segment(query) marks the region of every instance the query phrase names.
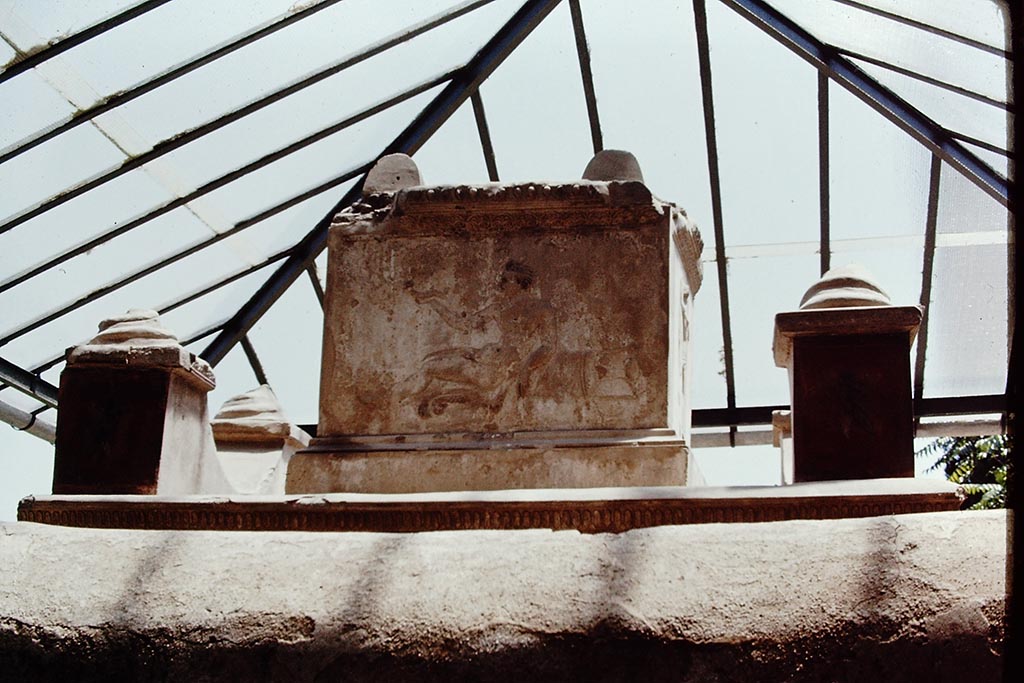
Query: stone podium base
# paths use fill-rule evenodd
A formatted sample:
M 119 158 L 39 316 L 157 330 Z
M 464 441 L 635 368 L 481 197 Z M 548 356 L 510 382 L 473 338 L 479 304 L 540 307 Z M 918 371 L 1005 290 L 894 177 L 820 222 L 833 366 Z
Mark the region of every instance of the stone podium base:
M 683 440 L 657 435 L 608 437 L 582 433 L 571 439 L 549 439 L 535 434 L 452 440 L 440 437 L 412 442 L 404 437 L 315 438 L 308 448 L 296 454 L 290 462 L 286 484 L 287 494 L 344 492 L 363 493 L 410 493 L 447 491 L 523 489 L 677 486 L 695 483 L 690 453 Z

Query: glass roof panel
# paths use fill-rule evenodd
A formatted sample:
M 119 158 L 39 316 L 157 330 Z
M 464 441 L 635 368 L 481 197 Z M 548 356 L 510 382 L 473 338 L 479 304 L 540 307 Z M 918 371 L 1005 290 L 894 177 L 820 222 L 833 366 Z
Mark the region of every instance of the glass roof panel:
M 691 388 L 692 404 L 694 408 L 717 408 L 725 406 L 727 393 L 725 378 L 718 276 L 714 261 L 705 261 L 702 286 L 694 298 L 694 320 L 691 326 L 693 350 L 693 361 L 688 364 L 691 375 Z M 710 250 L 706 246 L 706 256 Z
M 882 68 L 854 60 L 867 73 L 945 128 L 1006 149 L 1010 116 L 1005 109 L 958 94 Z
M 426 143 L 414 156 L 424 184 L 445 184 L 484 183 L 489 181 L 481 143 L 471 103 L 467 100 L 452 116 Z M 484 102 L 485 112 L 488 104 Z
M 830 211 L 831 235 L 833 240 L 913 234 L 923 234 L 926 221 L 931 155 L 921 144 L 881 116 L 841 86 L 830 83 L 829 95 L 830 117 Z
M 243 177 L 207 195 L 204 200 L 218 209 L 231 223 L 236 222 L 274 205 L 324 181 L 371 161 L 407 126 L 440 89 L 438 87 L 324 139 Z M 250 159 L 253 153 L 268 151 L 252 141 L 243 144 Z M 222 141 L 211 141 L 203 147 L 216 149 Z
M 4 293 L 2 300 L 8 303 L 17 313 L 4 320 L 4 324 L 9 328 L 73 301 L 94 290 L 114 282 L 152 263 L 210 236 L 210 231 L 187 209 L 182 208 L 161 217 L 136 230 L 104 244 L 84 255 L 70 260 L 59 267 L 32 278 Z M 219 264 L 221 269 L 231 267 L 231 261 Z
M 101 171 L 121 164 L 125 156 L 105 137 L 92 126 L 81 126 L 44 145 L 0 165 L 0 185 L 5 189 L 0 195 L 0 221 L 44 201 L 68 187 L 91 177 Z
M 330 64 L 342 62 L 382 36 L 401 33 L 408 25 L 405 11 L 379 13 L 379 6 L 366 0 L 350 0 L 326 10 L 325 14 L 342 13 L 336 21 L 302 21 L 125 105 L 120 111 L 153 143 L 212 120 L 229 111 L 256 100 Z M 400 91 L 403 87 L 418 83 L 466 62 L 514 8 L 506 1 L 491 4 L 376 55 L 292 95 L 239 122 L 253 139 L 291 140 L 295 130 L 313 129 Z M 365 21 L 371 4 L 377 9 L 373 21 Z M 359 6 L 365 10 L 359 15 L 351 11 Z
M 72 35 L 115 15 L 126 9 L 140 4 L 142 0 L 90 0 L 86 2 L 38 2 L 31 0 L 15 1 L 3 3 L 8 6 L 5 10 L 5 23 L 12 25 L 27 24 L 40 36 L 44 37 L 43 43 L 51 43 Z
M 1007 248 L 1005 244 L 945 248 L 937 249 L 935 256 L 934 281 L 931 300 L 924 391 L 925 396 L 946 396 L 1000 394 L 1006 389 L 1007 346 L 1007 291 L 1006 286 Z
M 1005 100 L 1007 89 L 1007 63 L 1004 58 L 913 27 L 844 5 L 832 2 L 807 2 L 803 0 L 772 0 L 772 4 L 792 20 L 809 30 L 815 37 L 829 44 L 890 63 L 979 93 L 993 98 Z M 988 17 L 999 16 L 986 13 Z
M 937 230 L 941 233 L 967 233 L 983 231 L 1007 231 L 1009 215 L 1007 209 L 948 165 L 943 164 L 940 178 L 939 211 L 937 217 Z
M 279 301 L 250 332 L 250 339 L 259 357 L 270 384 L 290 419 L 297 423 L 316 423 L 318 418 L 319 385 L 323 322 L 323 313 L 307 277 L 301 277 L 292 284 Z
M 991 0 L 858 0 L 861 4 L 887 11 L 1000 48 L 1004 48 L 1006 44 L 1005 21 L 1004 11 L 999 2 Z
M 579 179 L 593 152 L 579 67 L 573 43 L 573 32 L 568 4 L 562 2 L 526 39 L 481 87 L 501 179 L 505 182 L 540 180 L 562 181 Z
M 729 285 L 737 406 L 785 404 L 789 402 L 788 376 L 785 370 L 775 366 L 772 353 L 775 314 L 781 311 L 796 310 L 805 291 L 819 278 L 818 259 L 798 255 L 737 259 L 729 259 Z
M 819 233 L 817 111 L 817 72 L 799 57 L 717 1 L 708 3 L 709 36 L 722 193 L 724 233 L 727 245 L 818 239 Z M 780 160 L 785 159 L 785 169 L 780 173 Z
M 55 208 L 0 236 L 0 275 L 4 280 L 33 266 L 38 265 L 56 255 L 81 244 L 145 212 L 151 207 L 170 198 L 168 191 L 160 186 L 145 171 L 133 171 L 105 185 Z
M 179 0 L 161 6 L 70 50 L 62 58 L 71 65 L 102 95 L 117 93 L 192 58 L 210 46 L 221 44 L 235 35 L 289 11 L 290 0 L 249 0 L 243 3 L 219 3 L 215 5 L 194 0 Z M 114 56 L 132 54 L 132 59 L 118 59 Z
M 47 127 L 62 120 L 74 112 L 74 107 L 62 97 L 34 71 L 29 71 L 0 84 L 0 102 L 17 102 L 19 106 L 10 106 L 0 107 L 0 149 L 6 150 L 37 130 Z
M 697 50 L 692 10 L 688 3 L 673 4 L 640 2 L 624 3 L 613 0 L 594 0 L 582 2 L 584 24 L 589 45 L 599 114 L 605 148 L 628 150 L 636 156 L 642 168 L 646 184 L 662 199 L 677 203 L 699 222 L 707 240 L 712 236 L 711 204 L 701 102 L 701 88 L 697 65 Z M 641 116 L 645 123 L 642 131 L 636 124 Z M 623 31 L 624 26 L 644 29 Z

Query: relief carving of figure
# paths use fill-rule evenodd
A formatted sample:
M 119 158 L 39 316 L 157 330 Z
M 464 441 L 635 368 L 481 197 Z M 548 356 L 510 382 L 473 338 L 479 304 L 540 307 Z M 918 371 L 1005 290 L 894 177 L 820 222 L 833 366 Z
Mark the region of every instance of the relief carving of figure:
M 453 330 L 466 336 L 477 334 L 485 336 L 496 329 L 497 342 L 444 348 L 430 353 L 423 357 L 418 385 L 410 392 L 418 414 L 424 418 L 443 414 L 449 406 L 458 405 L 471 410 L 482 410 L 493 416 L 501 410 L 510 397 L 515 403 L 528 395 L 536 383 L 536 379 L 551 362 L 558 349 L 558 324 L 554 308 L 539 295 L 534 272 L 528 265 L 515 260 L 508 260 L 496 280 L 496 290 L 492 302 L 473 312 L 456 312 L 450 308 L 443 292 L 416 290 L 410 281 L 405 287 L 418 304 L 428 307 Z

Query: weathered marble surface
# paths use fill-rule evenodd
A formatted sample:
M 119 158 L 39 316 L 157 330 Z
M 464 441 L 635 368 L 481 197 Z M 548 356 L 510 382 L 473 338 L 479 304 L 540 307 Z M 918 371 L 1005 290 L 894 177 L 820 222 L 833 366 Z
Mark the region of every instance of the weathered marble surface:
M 74 680 L 503 681 L 508 679 L 623 681 L 999 681 L 1004 591 L 1005 512 L 954 512 L 848 520 L 664 527 L 614 534 L 537 531 L 438 532 L 421 534 L 119 531 L 57 528 L 23 523 L 0 525 L 0 672 L 14 680 Z
M 558 184 L 410 187 L 412 160 L 387 158 L 378 163 L 370 195 L 337 216 L 330 231 L 318 436 L 290 465 L 287 492 L 368 491 L 386 492 L 581 486 L 686 484 L 687 476 L 689 326 L 694 296 L 701 282 L 701 235 L 680 208 L 658 199 L 637 179 L 589 180 Z M 491 437 L 516 434 L 500 454 Z M 649 438 L 655 430 L 670 431 L 671 441 Z M 374 437 L 388 442 L 359 447 Z M 605 159 L 617 168 L 625 158 Z

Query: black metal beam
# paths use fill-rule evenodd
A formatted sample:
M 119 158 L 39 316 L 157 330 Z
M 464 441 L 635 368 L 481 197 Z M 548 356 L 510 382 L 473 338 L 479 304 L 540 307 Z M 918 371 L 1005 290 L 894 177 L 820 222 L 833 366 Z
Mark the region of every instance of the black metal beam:
M 913 379 L 913 394 L 915 401 L 923 400 L 924 377 L 929 326 L 931 296 L 936 239 L 938 207 L 941 173 L 941 161 L 938 156 L 932 154 L 923 254 L 922 282 L 919 302 L 924 312 L 917 336 L 917 345 Z
M 381 151 L 380 156 L 398 152 L 414 154 L 471 95 L 479 86 L 554 8 L 560 0 L 528 0 L 467 64 L 442 92 L 438 94 L 396 139 Z M 310 262 L 321 252 L 326 242 L 327 231 L 333 216 L 360 196 L 362 183 L 358 183 L 348 191 L 296 246 L 293 253 L 260 289 L 245 304 L 201 355 L 211 364 L 216 365 L 302 273 Z
M 320 305 L 321 311 L 324 309 L 325 292 L 319 278 L 318 270 L 315 261 L 311 261 L 306 269 L 308 275 L 315 295 Z
M 499 182 L 499 178 L 493 146 L 491 139 L 482 97 L 478 88 L 471 94 L 471 101 L 483 155 L 490 182 Z
M 308 75 L 204 124 L 163 140 L 155 145 L 148 151 L 125 160 L 118 166 L 98 173 L 66 189 L 35 205 L 24 209 L 10 216 L 0 227 L 0 235 L 71 200 L 171 152 L 300 91 L 322 81 L 372 57 L 453 20 L 494 0 L 474 0 L 376 43 L 351 56 L 339 60 L 327 67 Z
M 207 286 L 194 291 L 158 308 L 157 312 L 162 315 L 175 309 L 185 305 L 225 286 L 270 266 L 286 257 L 291 250 L 284 250 L 258 263 L 250 266 Z
M 20 155 L 49 140 L 92 120 L 100 115 L 134 100 L 195 70 L 329 7 L 342 0 L 322 0 L 316 4 L 272 22 L 255 27 L 226 42 L 214 47 L 172 67 L 124 91 L 104 97 L 86 109 L 78 110 L 70 117 L 55 123 L 12 145 L 0 152 L 0 164 Z
M 1005 412 L 1007 405 L 1005 395 L 983 395 L 977 396 L 927 398 L 914 401 L 914 412 L 917 417 L 936 417 L 954 415 L 996 414 Z M 790 410 L 790 405 L 770 405 L 729 408 L 696 409 L 692 410 L 692 427 L 697 428 L 750 426 L 757 425 L 770 425 L 772 421 L 772 412 L 780 410 Z
M 58 392 L 57 388 L 37 375 L 30 372 L 0 357 L 0 380 L 12 387 L 48 405 L 57 406 Z
M 15 61 L 0 73 L 0 85 L 18 75 L 34 68 L 50 59 L 84 43 L 89 40 L 169 2 L 169 0 L 147 0 L 99 22 L 75 34 L 50 44 L 34 53 L 28 54 Z
M 237 223 L 230 229 L 187 247 L 135 271 L 114 282 L 105 285 L 74 301 L 42 315 L 3 336 L 0 340 L 2 346 L 67 314 L 114 292 L 173 263 L 177 262 L 243 231 L 292 207 L 361 175 L 370 167 L 368 163 L 335 177 Z
M 826 74 L 819 72 L 818 77 L 818 139 L 819 161 L 819 177 L 820 251 L 820 273 L 824 275 L 830 268 L 831 248 L 830 243 L 830 154 L 829 131 L 829 82 Z
M 923 31 L 999 56 L 1012 60 L 1012 54 L 1008 51 L 926 23 L 853 0 L 833 0 L 837 2 L 850 6 Z
M 1006 111 L 1015 112 L 1015 105 L 1006 101 L 994 98 L 964 87 L 949 83 L 891 63 L 850 50 L 836 47 L 836 52 L 846 57 L 873 65 L 878 67 L 939 88 Z
M 569 0 L 569 4 L 577 52 L 588 115 L 594 153 L 600 152 L 603 148 L 603 138 L 598 113 L 591 63 L 590 53 L 586 37 L 582 12 L 579 0 Z
M 723 337 L 723 356 L 725 371 L 727 411 L 736 409 L 733 350 L 728 285 L 726 253 L 723 219 L 715 117 L 706 8 L 704 0 L 693 0 L 698 51 L 699 69 L 701 83 L 705 134 L 708 160 L 713 222 L 716 248 L 716 267 L 719 286 L 721 318 Z M 730 444 L 735 446 L 735 427 L 730 427 Z
M 264 369 L 248 335 L 244 335 L 241 340 L 241 345 L 252 370 L 259 385 L 269 385 Z
M 978 147 L 990 152 L 1012 159 L 1015 157 L 1015 153 L 1008 150 L 984 141 L 974 137 L 969 136 L 955 130 L 947 129 L 948 133 L 951 137 Z
M 1008 181 L 956 140 L 944 129 L 866 73 L 857 66 L 786 17 L 764 0 L 720 0 L 727 6 L 819 69 L 824 69 L 830 77 L 922 144 L 988 194 L 1005 206 L 1009 205 L 1010 188 Z
M 94 237 L 66 250 L 44 262 L 19 273 L 0 283 L 0 294 L 31 278 L 58 266 L 74 257 L 87 253 L 110 240 L 133 230 L 266 166 L 299 151 L 304 148 L 442 84 L 450 80 L 455 72 L 449 72 L 416 85 L 381 102 L 372 105 L 358 112 L 263 156 L 215 179 L 186 194 L 167 201 Z

